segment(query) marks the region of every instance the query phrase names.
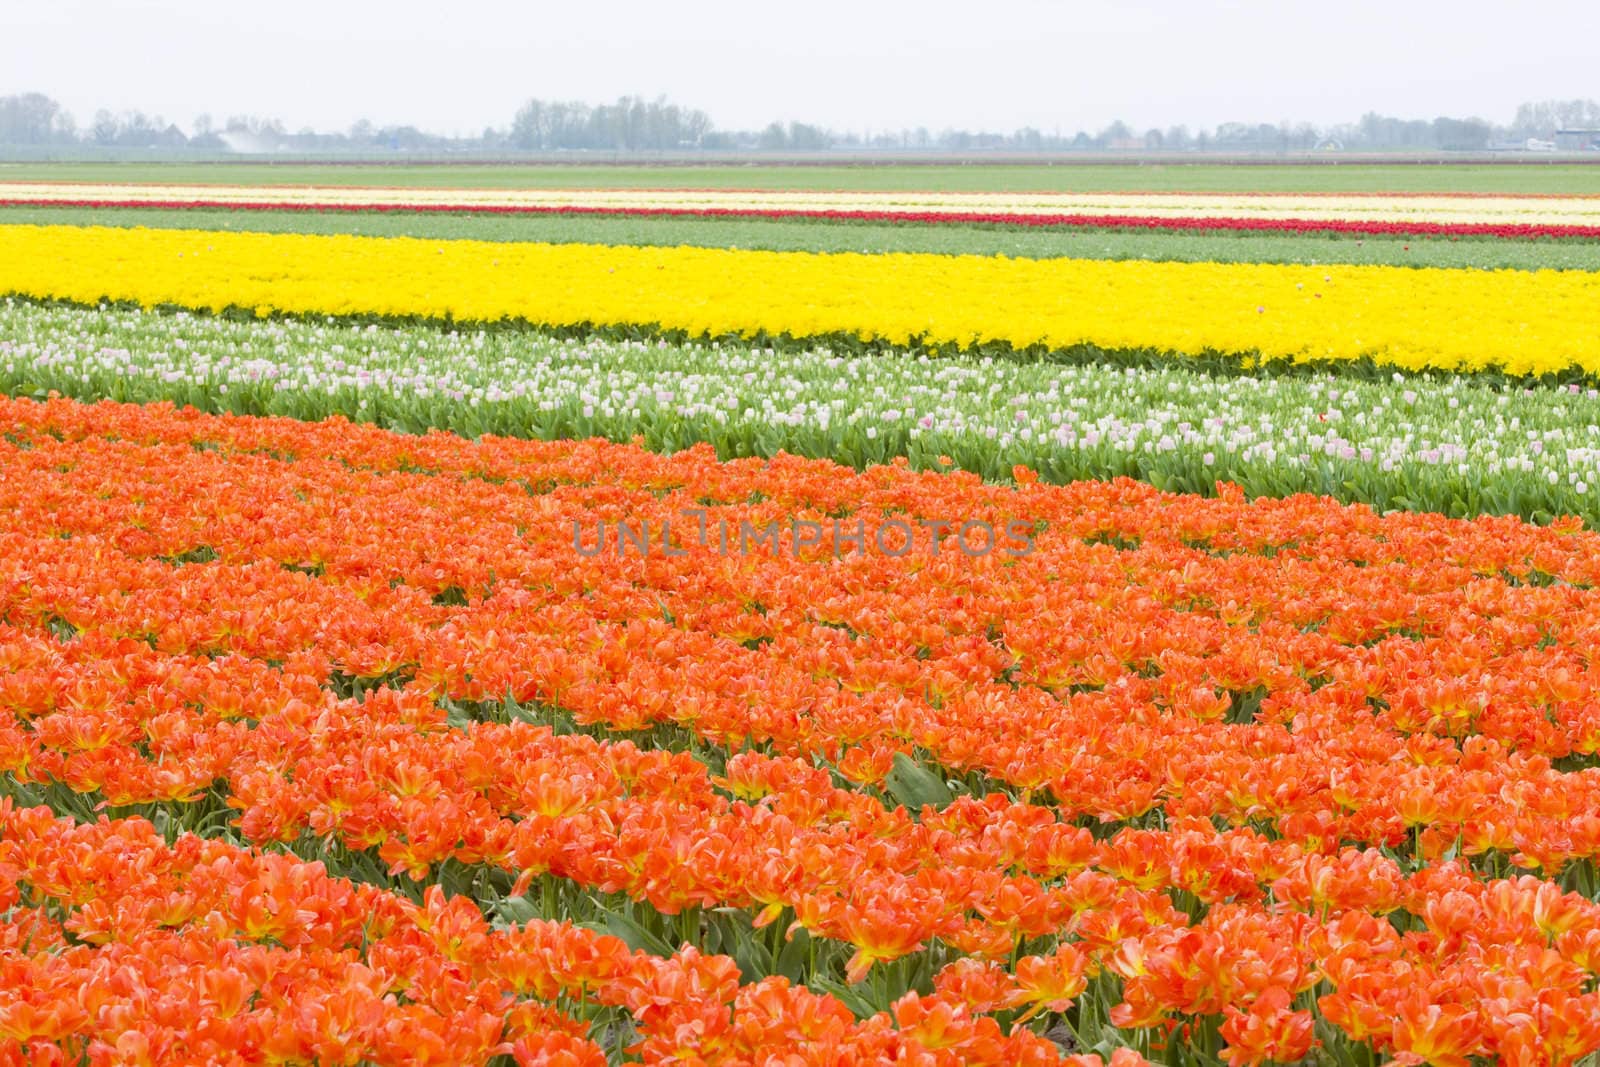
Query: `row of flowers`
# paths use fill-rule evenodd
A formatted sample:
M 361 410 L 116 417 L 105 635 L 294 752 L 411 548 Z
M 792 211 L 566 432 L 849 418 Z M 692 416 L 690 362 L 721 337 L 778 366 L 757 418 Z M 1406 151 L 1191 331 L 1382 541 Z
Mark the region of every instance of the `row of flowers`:
M 702 336 L 841 338 L 860 344 L 1059 351 L 1079 348 L 1303 362 L 1367 360 L 1408 369 L 1500 370 L 1513 375 L 1600 371 L 1600 340 L 1589 324 L 1600 297 L 1600 273 L 1576 271 L 1485 271 L 1386 267 L 1034 260 L 971 256 L 784 253 L 716 249 L 540 244 L 142 229 L 0 226 L 0 293 L 91 303 L 107 298 L 150 306 L 284 313 L 523 323 L 554 329 L 613 325 Z
M 404 200 L 369 202 L 138 198 L 134 199 L 74 198 L 8 199 L 0 195 L 0 206 L 49 208 L 260 211 L 316 213 L 345 212 L 411 214 L 550 215 L 668 218 L 1009 226 L 1028 228 L 1087 229 L 1170 232 L 1232 232 L 1464 238 L 1485 237 L 1519 240 L 1556 239 L 1590 239 L 1600 237 L 1600 224 L 1573 222 L 1474 221 L 1441 222 L 1409 217 L 1397 219 L 1154 215 L 1077 212 L 1012 212 L 941 210 L 937 211 L 822 208 L 693 206 L 679 207 L 634 207 L 582 204 L 434 203 Z
M 845 211 L 1001 215 L 1068 215 L 1454 223 L 1518 223 L 1538 225 L 1600 225 L 1600 195 L 1326 193 L 1128 192 L 962 192 L 587 188 L 411 188 L 138 183 L 134 184 L 0 182 L 0 201 L 18 204 L 69 201 L 142 204 L 201 202 L 210 205 L 294 205 L 440 207 L 731 210 L 794 212 Z
M 859 1022 L 844 1005 L 775 976 L 743 984 L 735 961 L 686 947 L 664 958 L 632 950 L 618 938 L 543 919 L 492 927 L 470 899 L 430 888 L 419 902 L 330 876 L 323 865 L 184 835 L 169 845 L 145 819 L 122 819 L 79 825 L 0 799 L 0 935 L 0 1053 L 11 1062 L 39 1064 L 484 1064 L 501 1057 L 535 1067 L 600 1067 L 625 1047 L 646 1062 L 871 1064 L 906 1060 L 933 1065 L 1013 1064 L 1099 1067 L 1099 1055 L 1060 1056 L 1055 1046 L 1024 1029 L 1010 1035 L 971 1007 L 958 971 L 929 997 L 906 992 L 889 1011 Z M 975 983 L 1005 1003 L 1070 1002 L 1072 992 L 1044 981 L 1048 961 L 1040 961 L 1038 981 Z M 1124 1048 L 1110 1062 L 1135 1067 L 1144 1059 Z
M 884 987 L 902 1027 L 946 1019 L 958 1059 L 1054 1056 L 1036 1035 L 970 1018 L 1105 1023 L 1147 1051 L 1176 1036 L 1243 1064 L 1305 1055 L 1320 1017 L 1330 1036 L 1445 1064 L 1490 1054 L 1511 1062 L 1567 1062 L 1594 1049 L 1594 905 L 1562 885 L 1592 891 L 1600 718 L 1589 698 L 1597 544 L 1572 528 L 1373 513 L 1314 501 L 1196 500 L 1126 483 L 1045 489 L 1020 470 L 1016 490 L 887 467 L 857 475 L 822 462 L 712 463 L 702 450 L 665 458 L 624 446 L 396 436 L 369 427 L 205 416 L 156 408 L 4 403 L 5 608 L 6 770 L 21 787 L 155 806 L 170 826 L 222 800 L 260 845 L 322 838 L 423 879 L 453 862 L 575 883 L 702 919 L 677 929 L 702 937 L 717 907 L 745 910 L 751 941 L 773 919 L 854 951 L 838 976 Z M 632 521 L 658 530 L 691 509 L 718 525 L 860 519 L 868 544 L 887 522 L 1024 521 L 1035 529 L 1027 555 L 962 554 L 957 543 L 840 560 L 813 544 L 727 554 L 682 525 L 675 552 L 585 554 L 573 531 Z M 893 986 L 918 956 L 933 965 L 942 1008 Z M 679 1043 L 724 1025 L 732 985 L 698 1028 L 671 1030 Z M 552 736 L 550 719 L 603 734 L 600 740 Z M 672 1011 L 701 1011 L 687 994 L 662 1001 Z M 880 802 L 914 797 L 920 818 Z M 643 752 L 623 735 L 685 752 Z
M 687 345 L 591 338 L 562 340 L 525 332 L 463 333 L 426 327 L 358 329 L 312 321 L 236 322 L 216 318 L 0 302 L 0 391 L 42 397 L 51 391 L 86 400 L 173 401 L 207 410 L 320 419 L 335 413 L 415 433 L 435 426 L 472 436 L 491 433 L 548 439 L 598 436 L 670 450 L 708 441 L 725 457 L 790 452 L 863 466 L 905 456 L 917 467 L 941 467 L 940 456 L 990 480 L 1003 480 L 1021 463 L 1051 482 L 1130 475 L 1171 490 L 1209 492 L 1218 479 L 1238 484 L 1251 496 L 1317 492 L 1376 506 L 1469 515 L 1513 513 L 1543 521 L 1565 514 L 1600 523 L 1600 430 L 1592 415 L 1597 392 L 1574 385 L 1508 389 L 1472 375 L 1370 380 L 1337 370 L 1301 375 L 1217 375 L 1176 364 L 1048 363 L 951 357 L 941 359 L 729 344 Z
M 1592 855 L 1569 817 L 1582 808 L 1587 778 L 1512 759 L 1496 770 L 1538 784 L 1543 805 L 1510 815 L 1496 807 L 1504 781 L 1430 758 L 1413 768 L 1393 758 L 1444 737 L 1473 735 L 1550 760 L 1589 756 L 1600 742 L 1585 694 L 1593 538 L 1563 528 L 1451 523 L 1431 515 L 1386 517 L 1303 499 L 1280 504 L 1167 496 L 1129 483 L 1009 490 L 950 475 L 847 475 L 828 464 L 710 465 L 698 449 L 668 459 L 617 446 L 501 442 L 510 469 L 482 478 L 374 478 L 339 469 L 351 459 L 299 460 L 290 471 L 316 471 L 318 493 L 288 484 L 271 462 L 218 464 L 180 451 L 149 475 L 150 452 L 121 444 L 52 446 L 48 437 L 14 457 L 40 483 L 6 493 L 17 522 L 18 613 L 199 654 L 235 653 L 281 661 L 305 652 L 310 633 L 328 660 L 359 679 L 405 670 L 426 693 L 458 700 L 544 701 L 625 730 L 677 723 L 724 744 L 753 740 L 790 754 L 842 759 L 857 781 L 882 781 L 895 751 L 924 751 L 942 765 L 1049 792 L 1071 810 L 1134 819 L 1164 796 L 1182 794 L 1184 813 L 1322 826 L 1317 834 L 1404 846 L 1408 824 L 1442 822 L 1440 848 L 1459 830 L 1481 831 L 1471 855 L 1516 846 L 1549 869 Z M 907 574 L 901 532 L 882 537 L 886 510 L 903 524 L 1043 525 L 1026 554 L 968 554 L 949 527 L 936 555 Z M 226 565 L 186 568 L 180 582 L 155 559 L 121 575 L 117 597 L 95 600 L 34 573 L 80 574 L 97 556 L 88 534 L 111 536 L 140 556 L 180 559 L 204 545 Z M 1348 702 L 1375 708 L 1331 735 L 1263 740 L 1228 723 L 1238 701 L 1272 721 L 1346 719 Z M 866 524 L 860 550 L 839 559 L 839 543 L 787 544 L 789 516 L 823 527 L 843 503 Z M 1326 768 L 1350 737 L 1362 737 L 1360 772 L 1333 784 Z M 443 558 L 432 549 L 497 514 L 470 552 Z M 71 538 L 61 538 L 52 498 L 80 500 Z M 1446 814 L 1411 821 L 1396 801 L 1411 795 Z M 525 499 L 524 484 L 571 483 L 575 466 L 588 472 L 567 488 Z M 960 599 L 962 612 L 907 607 L 925 596 Z M 614 528 L 626 521 L 654 548 L 620 546 Z M 457 609 L 417 602 L 453 590 L 469 602 Z M 1166 741 L 1150 738 L 1150 707 L 1178 713 L 1161 718 Z M 608 521 L 614 532 L 605 552 L 583 550 Z M 137 502 L 176 493 L 187 504 L 158 510 Z M 1062 619 L 1061 628 L 1006 625 L 1017 617 Z M 218 606 L 224 588 L 250 593 L 249 605 Z M 103 424 L 117 409 L 67 407 Z M 776 527 L 787 543 L 756 543 L 756 532 Z M 601 611 L 571 594 L 602 589 Z M 1139 544 L 1120 554 L 1083 538 Z M 1424 547 L 1448 530 L 1448 557 Z M 321 571 L 313 584 L 280 564 Z M 659 536 L 678 521 L 672 553 Z M 1443 678 L 1479 677 L 1471 689 Z M 243 531 L 233 509 L 255 517 Z M 1101 739 L 1063 747 L 1065 736 Z

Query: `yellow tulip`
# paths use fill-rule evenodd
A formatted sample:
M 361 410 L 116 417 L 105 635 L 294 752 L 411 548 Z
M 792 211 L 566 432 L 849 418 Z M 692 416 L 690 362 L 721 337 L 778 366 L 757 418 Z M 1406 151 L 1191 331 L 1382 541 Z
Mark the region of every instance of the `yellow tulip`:
M 86 227 L 0 226 L 0 292 L 92 303 L 103 298 L 214 310 L 235 307 L 300 314 L 412 316 L 469 321 L 519 320 L 543 326 L 634 325 L 713 335 L 855 336 L 870 341 L 970 346 L 986 342 L 1053 348 L 1151 349 L 1179 356 L 1220 353 L 1290 361 L 1370 359 L 1409 369 L 1470 370 L 1496 368 L 1515 374 L 1539 374 L 1573 368 L 1600 373 L 1600 274 L 1588 272 L 1114 261 L 908 254 L 827 254 L 668 247 L 633 247 Z

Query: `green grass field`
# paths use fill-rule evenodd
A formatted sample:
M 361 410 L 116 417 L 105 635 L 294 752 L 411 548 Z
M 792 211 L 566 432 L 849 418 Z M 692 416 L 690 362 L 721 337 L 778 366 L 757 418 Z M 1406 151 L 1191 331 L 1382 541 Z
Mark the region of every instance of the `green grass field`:
M 675 219 L 587 216 L 294 213 L 263 211 L 37 208 L 0 208 L 0 224 L 139 226 L 268 232 L 331 233 L 457 239 L 706 247 L 835 252 L 917 252 L 1075 258 L 1278 263 L 1332 263 L 1484 268 L 1600 270 L 1600 242 L 1580 241 L 1277 235 L 1254 233 L 1155 233 L 1055 230 L 1019 227 L 756 220 Z
M 1269 192 L 1442 192 L 1570 194 L 1600 195 L 1600 164 L 1400 164 L 1332 163 L 1231 165 L 1215 163 L 1176 164 L 942 165 L 672 165 L 668 166 L 323 164 L 197 163 L 0 163 L 0 181 L 53 181 L 505 188 L 599 187 L 612 188 L 726 188 L 831 190 L 1077 192 L 1156 191 Z

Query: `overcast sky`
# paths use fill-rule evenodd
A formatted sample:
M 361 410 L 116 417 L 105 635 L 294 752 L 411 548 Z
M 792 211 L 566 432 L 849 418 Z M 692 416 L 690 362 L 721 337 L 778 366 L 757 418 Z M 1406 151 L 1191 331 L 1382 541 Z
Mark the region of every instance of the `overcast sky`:
M 1212 127 L 1223 121 L 1348 121 L 1371 109 L 1405 117 L 1478 116 L 1505 123 L 1522 100 L 1600 96 L 1600 1 L 1580 0 L 1493 4 L 1477 0 L 1209 0 L 918 0 L 805 0 L 780 4 L 755 0 L 659 0 L 414 3 L 407 0 L 0 0 L 0 94 L 37 90 L 57 98 L 85 126 L 97 108 L 144 110 L 186 126 L 199 114 L 277 116 L 290 128 L 344 129 L 359 118 L 459 135 L 506 124 L 528 97 L 608 102 L 624 94 L 659 95 L 707 111 L 720 129 L 755 128 L 775 119 L 808 121 L 850 131 L 910 128 L 1097 130 L 1118 117 L 1137 127 Z

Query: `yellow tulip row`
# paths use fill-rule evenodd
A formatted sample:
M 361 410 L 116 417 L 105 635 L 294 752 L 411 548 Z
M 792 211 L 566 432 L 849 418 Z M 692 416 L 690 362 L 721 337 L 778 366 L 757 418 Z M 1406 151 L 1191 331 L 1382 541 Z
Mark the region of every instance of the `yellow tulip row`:
M 544 326 L 635 325 L 706 335 L 855 336 L 869 341 L 967 347 L 990 342 L 1063 349 L 1086 344 L 1109 350 L 1149 349 L 1186 356 L 1220 353 L 1273 360 L 1344 361 L 1364 358 L 1406 369 L 1499 370 L 1521 375 L 1577 369 L 1600 373 L 1600 273 L 1573 271 L 1492 271 L 1382 267 L 1022 259 L 921 254 L 823 254 L 692 248 L 625 247 L 90 227 L 0 226 L 0 292 L 84 302 L 114 300 L 215 310 L 233 306 L 269 313 L 426 317 L 473 321 L 521 320 Z

